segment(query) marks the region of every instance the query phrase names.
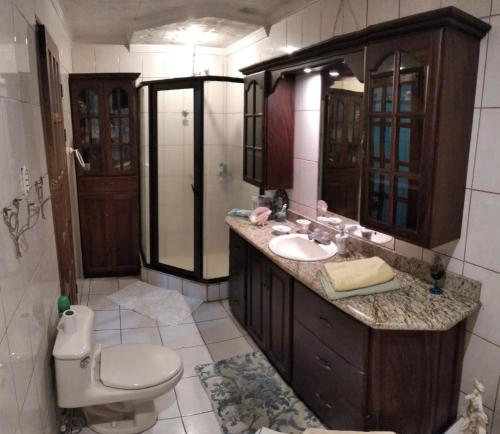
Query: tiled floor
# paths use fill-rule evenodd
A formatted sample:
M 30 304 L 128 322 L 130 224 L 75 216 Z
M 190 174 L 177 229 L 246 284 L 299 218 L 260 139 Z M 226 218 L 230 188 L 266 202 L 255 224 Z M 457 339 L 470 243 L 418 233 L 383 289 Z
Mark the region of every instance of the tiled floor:
M 159 413 L 159 422 L 146 434 L 221 434 L 220 428 L 204 389 L 194 371 L 196 365 L 220 360 L 236 355 L 253 351 L 257 348 L 251 339 L 231 315 L 227 300 L 205 303 L 189 318 L 183 324 L 175 326 L 165 326 L 147 317 L 130 310 L 124 309 L 107 299 L 107 295 L 138 279 L 132 278 L 118 278 L 114 279 L 96 279 L 86 280 L 80 303 L 87 304 L 96 312 L 95 329 L 96 341 L 106 346 L 132 342 L 164 345 L 176 349 L 182 358 L 184 366 L 184 375 L 174 390 L 158 399 L 156 403 Z M 85 429 L 82 434 L 93 434 L 89 429 Z

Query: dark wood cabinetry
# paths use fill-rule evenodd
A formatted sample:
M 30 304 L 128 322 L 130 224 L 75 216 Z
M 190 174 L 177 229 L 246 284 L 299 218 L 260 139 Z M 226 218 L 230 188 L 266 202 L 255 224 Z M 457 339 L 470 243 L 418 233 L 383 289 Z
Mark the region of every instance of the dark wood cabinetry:
M 242 325 L 246 325 L 246 287 L 247 265 L 247 245 L 245 241 L 234 232 L 230 231 L 230 249 L 231 253 L 229 263 L 229 304 L 234 316 Z
M 72 74 L 70 78 L 71 102 L 74 140 L 74 146 L 82 155 L 86 167 L 76 164 L 83 262 L 85 277 L 133 274 L 138 273 L 139 263 L 138 253 L 139 239 L 138 171 L 137 154 L 137 117 L 135 80 L 139 74 Z
M 337 308 L 294 279 L 231 230 L 231 263 L 236 263 L 242 252 L 242 244 L 247 244 L 247 286 L 241 289 L 242 279 L 230 277 L 230 294 L 246 292 L 247 331 L 284 378 L 327 427 L 332 429 L 393 431 L 399 434 L 442 434 L 456 419 L 465 333 L 465 320 L 446 332 L 373 330 Z M 230 304 L 235 316 L 240 315 L 241 304 Z M 243 271 L 237 267 L 239 277 Z
M 293 142 L 294 120 L 294 76 L 282 76 L 273 84 L 270 76 L 265 72 L 245 77 L 244 126 L 244 180 L 265 190 L 293 188 Z

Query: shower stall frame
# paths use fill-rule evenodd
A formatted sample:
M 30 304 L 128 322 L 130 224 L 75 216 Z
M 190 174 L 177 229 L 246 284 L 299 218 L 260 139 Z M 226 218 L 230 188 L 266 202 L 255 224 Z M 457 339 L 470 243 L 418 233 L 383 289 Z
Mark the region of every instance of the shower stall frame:
M 146 257 L 142 244 L 140 250 L 143 262 L 147 268 L 208 284 L 226 281 L 228 276 L 207 279 L 203 277 L 204 228 L 203 230 L 204 194 L 204 85 L 207 81 L 238 83 L 244 84 L 244 80 L 240 78 L 215 75 L 209 75 L 145 81 L 140 84 L 136 90 L 148 85 L 149 135 L 149 202 L 150 262 L 146 262 Z M 158 184 L 158 123 L 157 96 L 159 91 L 193 88 L 193 113 L 194 135 L 193 159 L 194 161 L 192 191 L 194 198 L 194 270 L 192 271 L 161 263 L 159 259 L 159 221 Z M 146 235 L 141 232 L 141 237 Z

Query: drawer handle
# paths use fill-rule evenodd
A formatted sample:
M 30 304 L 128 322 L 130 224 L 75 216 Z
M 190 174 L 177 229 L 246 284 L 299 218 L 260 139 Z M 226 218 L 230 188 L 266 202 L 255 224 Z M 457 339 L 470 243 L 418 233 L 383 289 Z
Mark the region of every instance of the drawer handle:
M 319 365 L 323 368 L 331 372 L 332 370 L 332 369 L 326 360 L 320 357 L 321 356 L 316 356 L 316 359 Z
M 329 409 L 331 409 L 334 407 L 331 404 L 323 400 L 323 399 L 320 393 L 316 392 L 315 397 L 319 400 L 321 404 Z
M 328 319 L 325 318 L 320 316 L 319 318 L 318 316 L 319 320 L 320 320 L 325 323 L 326 326 L 332 329 L 333 329 L 333 327 L 331 323 L 330 323 Z

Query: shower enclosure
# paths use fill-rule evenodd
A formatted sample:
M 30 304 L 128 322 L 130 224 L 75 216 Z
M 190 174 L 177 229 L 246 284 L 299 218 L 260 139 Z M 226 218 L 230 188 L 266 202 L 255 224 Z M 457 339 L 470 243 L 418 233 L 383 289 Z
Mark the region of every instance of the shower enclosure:
M 144 261 L 150 268 L 202 281 L 215 281 L 226 278 L 229 270 L 228 231 L 224 221 L 227 211 L 235 207 L 249 207 L 252 194 L 258 194 L 258 190 L 242 181 L 243 79 L 214 76 L 203 76 L 143 82 L 139 89 L 140 107 L 141 229 L 141 247 Z

